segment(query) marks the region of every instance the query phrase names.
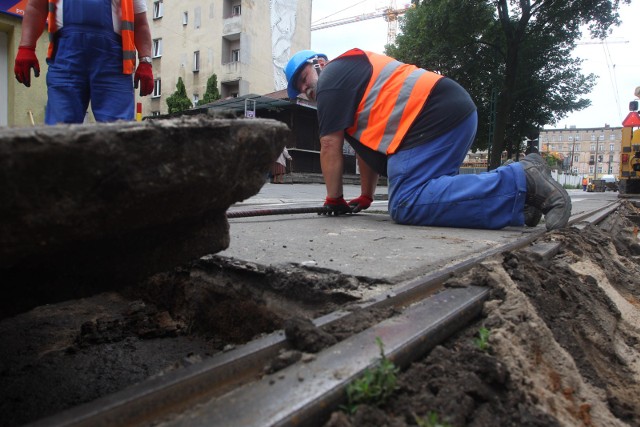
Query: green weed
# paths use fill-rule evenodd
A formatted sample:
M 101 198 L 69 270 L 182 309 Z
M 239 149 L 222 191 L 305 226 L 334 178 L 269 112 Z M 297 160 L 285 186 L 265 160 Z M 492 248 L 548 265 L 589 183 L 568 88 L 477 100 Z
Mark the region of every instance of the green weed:
M 487 328 L 483 327 L 481 327 L 478 332 L 478 337 L 474 339 L 474 344 L 475 342 L 476 347 L 482 351 L 487 351 L 489 348 L 489 343 L 488 343 L 490 332 Z
M 432 411 L 427 414 L 425 418 L 421 418 L 414 414 L 413 415 L 416 422 L 419 427 L 450 427 L 450 425 L 444 422 L 439 421 L 439 417 L 437 413 Z
M 380 360 L 376 366 L 370 369 L 365 369 L 363 375 L 350 384 L 347 389 L 348 404 L 342 408 L 352 415 L 360 404 L 367 404 L 375 406 L 379 406 L 386 402 L 396 388 L 399 369 L 385 356 L 383 344 L 380 338 L 376 336 L 376 342 L 380 350 Z

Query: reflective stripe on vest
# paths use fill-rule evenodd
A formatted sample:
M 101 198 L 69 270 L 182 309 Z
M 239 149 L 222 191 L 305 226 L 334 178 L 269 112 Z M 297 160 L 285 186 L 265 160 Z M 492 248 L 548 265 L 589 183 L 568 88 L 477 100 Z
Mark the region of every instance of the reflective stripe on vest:
M 47 54 L 47 58 L 51 58 L 53 56 L 54 44 L 54 34 L 57 30 L 56 16 L 57 0 L 48 0 L 48 13 L 47 17 L 48 21 L 49 43 Z
M 134 17 L 133 0 L 121 0 L 121 13 L 122 17 L 121 24 L 121 31 L 123 50 L 123 74 L 133 74 L 135 67 L 135 56 L 136 52 L 135 48 L 134 29 Z
M 123 74 L 133 74 L 135 67 L 135 56 L 136 52 L 135 48 L 134 27 L 134 17 L 133 0 L 121 0 L 121 31 L 123 55 Z M 47 58 L 52 58 L 54 50 L 54 35 L 57 30 L 56 19 L 57 0 L 48 0 L 48 18 L 49 44 L 47 54 Z
M 437 81 L 444 76 L 421 69 L 413 65 L 402 63 L 392 58 L 382 55 L 357 49 L 352 49 L 339 57 L 365 54 L 373 68 L 372 75 L 355 115 L 353 126 L 347 129 L 347 133 L 355 138 L 368 147 L 386 154 L 391 154 L 395 152 L 411 125 L 422 109 Z

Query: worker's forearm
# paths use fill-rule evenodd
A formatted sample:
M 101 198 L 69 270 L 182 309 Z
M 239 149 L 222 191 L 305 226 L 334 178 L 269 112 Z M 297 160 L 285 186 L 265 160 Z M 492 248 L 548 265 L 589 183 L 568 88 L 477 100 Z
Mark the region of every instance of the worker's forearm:
M 146 12 L 140 13 L 134 15 L 134 43 L 139 57 L 152 56 L 152 41 Z
M 30 47 L 35 47 L 39 38 L 43 33 L 48 13 L 48 0 L 29 0 L 26 6 L 21 28 L 21 37 L 19 46 Z
M 359 167 L 360 172 L 361 186 L 361 194 L 369 197 L 373 199 L 377 185 L 379 174 L 370 167 L 358 155 L 357 159 Z
M 343 168 L 344 160 L 342 151 L 343 139 L 343 132 L 336 133 L 321 137 L 321 151 L 320 153 L 321 167 L 327 191 L 327 196 L 334 198 L 343 196 Z

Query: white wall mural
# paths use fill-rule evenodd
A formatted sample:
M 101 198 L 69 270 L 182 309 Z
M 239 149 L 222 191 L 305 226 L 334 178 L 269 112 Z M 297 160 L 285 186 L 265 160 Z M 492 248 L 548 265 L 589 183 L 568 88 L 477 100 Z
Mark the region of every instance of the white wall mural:
M 291 55 L 291 45 L 296 26 L 297 0 L 270 0 L 271 29 L 272 43 L 272 57 L 274 72 L 274 89 L 277 90 L 285 89 L 287 84 L 284 69 Z

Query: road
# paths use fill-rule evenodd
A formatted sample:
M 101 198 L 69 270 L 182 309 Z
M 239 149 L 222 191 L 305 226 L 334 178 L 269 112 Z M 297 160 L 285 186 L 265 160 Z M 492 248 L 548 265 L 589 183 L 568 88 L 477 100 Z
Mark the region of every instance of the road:
M 316 214 L 298 214 L 230 219 L 230 247 L 219 255 L 267 265 L 294 263 L 335 270 L 348 274 L 395 282 L 421 276 L 436 268 L 468 259 L 528 233 L 538 233 L 544 230 L 543 222 L 534 228 L 524 227 L 509 227 L 499 230 L 482 230 L 455 228 L 408 226 L 395 224 L 387 214 L 386 187 L 379 187 L 371 209 L 356 215 L 333 217 L 320 216 Z M 325 196 L 324 184 L 274 184 L 266 183 L 258 194 L 231 207 L 231 210 L 251 210 L 300 207 L 321 206 Z M 605 206 L 617 200 L 617 192 L 587 193 L 580 190 L 569 190 L 573 206 L 572 218 L 590 210 Z M 345 185 L 344 191 L 346 200 L 359 195 L 359 186 Z

